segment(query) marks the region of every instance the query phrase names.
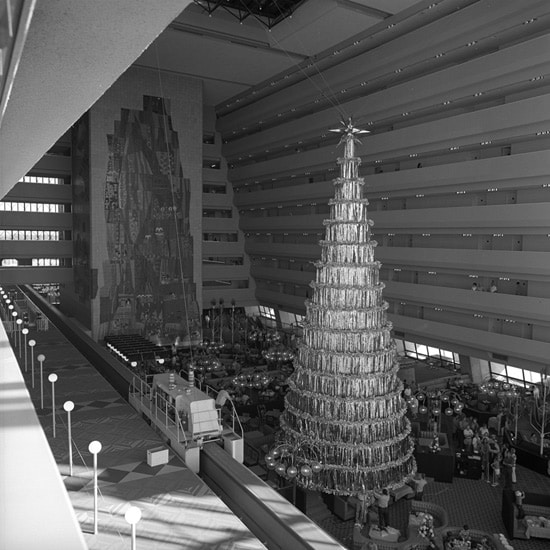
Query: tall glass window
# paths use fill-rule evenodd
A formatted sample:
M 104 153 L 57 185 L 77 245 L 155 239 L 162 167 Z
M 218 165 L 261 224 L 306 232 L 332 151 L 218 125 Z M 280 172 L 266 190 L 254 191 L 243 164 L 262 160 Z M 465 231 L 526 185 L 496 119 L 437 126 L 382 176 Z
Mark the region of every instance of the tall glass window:
M 536 371 L 532 371 L 514 366 L 492 361 L 489 364 L 491 377 L 495 379 L 524 387 L 528 387 L 541 382 L 541 373 Z
M 395 339 L 398 353 L 405 356 L 424 361 L 426 361 L 433 365 L 456 370 L 460 367 L 460 363 L 459 354 L 451 351 L 404 340 Z

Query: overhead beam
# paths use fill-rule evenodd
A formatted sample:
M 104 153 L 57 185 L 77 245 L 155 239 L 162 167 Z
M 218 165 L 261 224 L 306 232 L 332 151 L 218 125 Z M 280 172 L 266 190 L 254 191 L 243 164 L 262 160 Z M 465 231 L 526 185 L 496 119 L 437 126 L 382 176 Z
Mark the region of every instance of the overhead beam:
M 365 5 L 357 3 L 352 0 L 335 0 L 335 4 L 349 10 L 355 11 L 371 17 L 378 19 L 383 20 L 393 15 L 392 13 L 377 9 L 370 6 Z
M 114 82 L 192 0 L 165 0 L 160 3 L 147 0 L 98 0 L 94 2 L 87 0 L 36 0 L 36 4 L 0 129 L 0 199 L 19 180 L 70 127 L 83 113 L 93 105 Z

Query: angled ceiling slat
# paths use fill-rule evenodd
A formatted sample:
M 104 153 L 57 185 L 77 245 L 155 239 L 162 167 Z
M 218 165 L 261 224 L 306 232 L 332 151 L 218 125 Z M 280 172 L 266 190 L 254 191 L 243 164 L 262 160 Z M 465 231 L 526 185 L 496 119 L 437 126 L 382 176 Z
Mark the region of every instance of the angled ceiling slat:
M 12 90 L 0 128 L 0 197 L 4 196 L 9 190 L 42 156 L 55 142 L 105 91 L 192 0 L 168 0 L 158 3 L 147 0 L 122 0 L 101 3 L 101 9 L 93 2 L 86 0 L 37 0 Z

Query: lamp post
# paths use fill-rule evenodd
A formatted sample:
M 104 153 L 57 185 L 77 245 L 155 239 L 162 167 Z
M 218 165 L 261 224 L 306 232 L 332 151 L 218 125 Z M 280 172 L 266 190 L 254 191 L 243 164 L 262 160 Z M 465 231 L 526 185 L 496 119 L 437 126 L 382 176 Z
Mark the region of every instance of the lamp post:
M 221 345 L 223 342 L 223 311 L 224 299 L 220 297 L 219 302 L 219 307 L 220 311 L 219 315 L 220 319 L 220 337 L 219 341 Z
M 16 322 L 17 330 L 17 335 L 19 353 L 19 357 L 21 357 L 21 351 L 22 353 L 21 346 L 21 326 L 23 322 L 22 318 L 17 318 Z
M 541 421 L 540 446 L 540 455 L 543 456 L 544 454 L 544 442 L 546 430 L 546 411 L 547 403 L 546 403 L 549 392 L 550 386 L 550 377 L 548 371 L 548 366 L 541 373 L 541 380 L 543 388 L 542 407 Z
M 125 519 L 131 526 L 131 550 L 136 550 L 136 525 L 140 520 L 142 516 L 141 511 L 138 507 L 130 506 L 125 514 Z
M 519 400 L 521 395 L 516 386 L 506 382 L 500 384 L 500 386 L 496 386 L 497 392 L 497 396 L 501 401 L 501 407 L 505 407 L 507 414 L 507 418 L 510 418 L 513 413 L 514 423 L 514 441 L 517 441 L 519 410 Z
M 68 437 L 69 459 L 69 474 L 72 478 L 73 474 L 73 463 L 72 448 L 71 425 L 71 412 L 74 408 L 74 402 L 69 400 L 64 403 L 63 407 L 67 414 Z
M 28 327 L 27 329 L 26 327 L 22 329 L 22 333 L 24 337 L 24 364 L 25 372 L 27 372 L 27 366 L 28 362 L 27 357 L 28 356 L 27 349 L 27 336 L 29 332 Z
M 12 304 L 10 299 L 9 298 L 6 300 L 6 304 L 8 307 L 7 317 L 6 322 L 9 326 L 8 328 L 10 335 L 13 324 L 12 326 L 11 318 L 11 314 L 13 310 L 13 304 Z
M 234 346 L 234 325 L 235 305 L 236 303 L 234 299 L 232 299 L 231 302 L 231 338 L 232 349 Z
M 41 354 L 37 356 L 37 360 L 39 361 L 40 367 L 40 388 L 41 404 L 41 408 L 42 410 L 44 406 L 43 403 L 43 363 L 45 359 L 45 355 Z
M 31 349 L 31 376 L 32 388 L 34 389 L 35 384 L 34 367 L 34 346 L 36 345 L 36 341 L 33 339 L 31 339 L 28 344 Z
M 12 335 L 14 338 L 14 342 L 16 338 L 16 319 L 18 315 L 19 314 L 15 311 L 13 311 L 11 312 L 12 318 Z M 13 309 L 13 306 L 10 306 L 10 309 Z
M 514 405 L 514 441 L 517 442 L 518 429 L 519 407 L 519 398 L 521 397 L 520 393 L 515 386 L 512 386 L 509 393 L 510 401 L 510 408 L 513 399 Z
M 58 379 L 58 378 L 57 374 L 53 373 L 52 373 L 48 376 L 48 380 L 51 382 L 52 392 L 52 416 L 53 434 L 54 439 L 56 436 L 56 419 L 55 396 L 55 383 Z
M 216 303 L 215 299 L 212 299 L 211 302 L 211 342 L 214 342 L 215 334 L 215 328 L 214 324 L 215 314 L 215 309 Z
M 98 530 L 98 484 L 97 461 L 97 454 L 101 451 L 102 445 L 99 441 L 95 440 L 90 443 L 88 447 L 89 452 L 93 455 L 93 462 L 94 500 L 94 528 L 93 535 L 97 534 Z

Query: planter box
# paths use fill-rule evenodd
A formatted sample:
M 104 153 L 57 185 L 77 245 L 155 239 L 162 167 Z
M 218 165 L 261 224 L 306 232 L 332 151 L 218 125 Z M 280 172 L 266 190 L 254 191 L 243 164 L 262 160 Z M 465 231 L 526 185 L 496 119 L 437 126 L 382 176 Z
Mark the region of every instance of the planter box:
M 169 460 L 169 449 L 162 447 L 158 447 L 147 450 L 147 464 L 151 467 L 159 466 L 160 465 L 167 464 Z

